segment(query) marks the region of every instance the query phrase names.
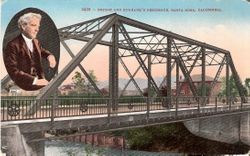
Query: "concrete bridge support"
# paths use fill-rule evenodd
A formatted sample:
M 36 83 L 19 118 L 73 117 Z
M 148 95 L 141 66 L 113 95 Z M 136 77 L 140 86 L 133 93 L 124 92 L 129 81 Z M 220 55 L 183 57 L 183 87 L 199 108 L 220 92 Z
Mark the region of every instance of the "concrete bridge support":
M 250 112 L 239 114 L 233 115 L 212 117 L 193 120 L 184 122 L 184 124 L 190 132 L 198 136 L 212 140 L 228 143 L 233 144 L 239 142 L 241 142 L 245 144 L 250 146 Z
M 20 156 L 44 156 L 45 152 L 44 151 L 44 141 L 40 142 L 35 142 L 29 143 L 30 140 L 43 137 L 43 136 L 42 132 L 29 133 L 23 134 L 21 133 L 18 125 L 11 125 L 9 126 L 2 126 L 1 129 L 1 145 L 6 149 L 5 152 L 7 155 Z

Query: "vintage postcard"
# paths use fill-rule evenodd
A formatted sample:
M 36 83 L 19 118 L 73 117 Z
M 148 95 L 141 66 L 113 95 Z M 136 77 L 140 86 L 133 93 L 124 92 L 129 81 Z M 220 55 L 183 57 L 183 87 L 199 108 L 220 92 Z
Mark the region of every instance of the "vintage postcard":
M 9 155 L 54 155 L 58 156 L 75 155 L 136 155 L 229 154 L 250 154 L 250 17 L 250 0 L 105 0 L 52 0 L 1 0 L 1 50 L 0 59 L 1 97 L 1 153 Z

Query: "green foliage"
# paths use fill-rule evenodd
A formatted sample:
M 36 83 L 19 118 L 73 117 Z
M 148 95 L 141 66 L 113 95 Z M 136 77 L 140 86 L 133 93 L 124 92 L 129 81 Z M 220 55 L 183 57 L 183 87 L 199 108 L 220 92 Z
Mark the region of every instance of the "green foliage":
M 250 78 L 246 78 L 245 81 L 245 86 L 247 90 L 249 96 L 250 94 Z
M 90 145 L 86 145 L 84 149 L 86 154 L 86 156 L 91 156 L 94 152 L 94 148 Z
M 143 96 L 147 97 L 148 95 L 152 95 L 151 96 L 155 94 L 155 92 L 153 88 L 154 87 L 150 87 L 150 89 L 146 88 L 143 90 Z
M 147 130 L 149 129 L 145 128 L 142 128 L 144 129 L 135 129 L 129 130 L 128 135 L 128 142 L 131 148 L 135 149 L 135 148 L 139 149 L 143 148 L 145 149 L 151 146 L 153 137 L 151 132 Z
M 210 90 L 211 92 L 211 87 L 207 84 L 205 84 L 205 94 L 206 92 L 205 96 L 209 96 Z M 198 96 L 202 96 L 202 90 L 203 88 L 201 83 L 197 88 L 197 92 Z
M 97 156 L 101 156 L 105 154 L 106 150 L 105 148 L 98 148 L 95 153 Z
M 93 146 L 86 144 L 84 148 L 84 149 L 86 156 L 101 156 L 105 154 L 106 150 L 105 148 L 99 148 L 95 149 L 94 146 Z
M 230 93 L 228 93 L 232 96 L 238 96 L 239 94 L 239 93 L 236 86 L 233 76 L 231 75 L 229 78 L 229 83 Z M 221 90 L 219 94 L 219 96 L 226 96 L 226 77 L 223 77 L 222 80 L 222 86 Z
M 89 73 L 90 78 L 96 83 L 97 81 L 97 77 L 95 75 L 93 70 L 90 70 Z
M 127 133 L 128 131 L 123 130 L 125 131 L 121 130 L 122 131 L 113 131 L 109 133 L 113 136 L 127 136 Z
M 80 72 L 76 71 L 74 77 L 73 75 L 72 80 L 74 84 L 76 87 L 76 91 L 72 91 L 71 95 L 72 94 L 80 94 L 85 92 L 90 93 L 92 93 L 94 91 L 94 87 L 92 85 L 89 81 L 86 81 L 86 78 L 82 76 L 82 74 Z M 90 70 L 88 74 L 89 74 L 89 76 L 92 80 L 95 84 L 96 83 L 98 82 L 93 70 Z
M 131 149 L 147 151 L 171 151 L 171 150 L 180 152 L 189 153 L 195 153 L 200 154 L 205 153 L 209 155 L 218 155 L 226 153 L 235 153 L 237 151 L 240 153 L 245 153 L 249 151 L 249 146 L 243 145 L 236 146 L 231 144 L 229 144 L 213 141 L 207 140 L 203 138 L 194 135 L 188 131 L 184 124 L 179 122 L 179 123 L 166 124 L 166 125 L 148 127 L 129 130 L 128 129 L 126 138 L 128 142 Z
M 85 88 L 85 79 L 86 78 L 82 77 L 81 73 L 77 71 L 76 73 L 75 71 L 75 74 L 72 78 L 72 80 L 76 87 L 78 93 L 83 92 Z
M 90 93 L 94 91 L 94 87 L 92 85 L 88 80 L 85 84 L 86 88 L 88 93 Z M 93 70 L 90 70 L 89 73 L 88 73 L 93 82 L 95 83 L 99 82 L 97 80 L 97 77 L 95 75 Z
M 66 154 L 69 156 L 76 156 L 76 154 L 72 151 L 66 151 Z
M 77 156 L 78 154 L 78 152 L 71 148 L 65 148 L 63 149 L 63 153 L 64 153 L 68 156 Z
M 163 142 L 167 140 L 167 138 L 173 135 L 178 132 L 179 129 L 177 125 L 173 124 L 168 124 L 170 125 L 162 125 L 149 127 L 134 129 L 128 130 L 126 134 L 126 137 L 128 141 L 129 146 L 133 149 L 149 149 L 155 142 Z
M 75 74 L 72 78 L 74 84 L 77 85 L 84 85 L 85 81 L 85 78 L 82 77 L 81 73 L 77 71 L 76 73 L 75 71 Z

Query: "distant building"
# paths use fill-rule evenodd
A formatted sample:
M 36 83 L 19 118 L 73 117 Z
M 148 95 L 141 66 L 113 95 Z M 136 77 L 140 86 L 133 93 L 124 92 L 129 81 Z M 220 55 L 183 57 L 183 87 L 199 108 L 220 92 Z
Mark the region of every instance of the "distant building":
M 125 90 L 122 95 L 123 96 L 136 96 L 140 95 L 140 92 L 137 90 Z M 103 95 L 108 96 L 109 94 L 109 89 L 108 86 L 105 87 L 99 90 L 101 91 Z M 118 94 L 120 95 L 122 92 L 121 88 L 117 88 L 119 89 Z
M 123 94 L 123 96 L 137 96 L 141 95 L 139 91 L 137 90 L 125 90 Z
M 192 92 L 189 86 L 189 84 L 185 79 L 181 79 L 180 82 L 181 92 L 180 90 L 180 95 L 185 96 L 192 96 Z M 201 75 L 192 75 L 191 77 L 194 85 L 197 88 L 202 85 L 202 82 Z M 218 94 L 220 91 L 221 86 L 221 82 L 219 81 L 217 81 L 214 86 L 214 87 L 211 91 L 211 95 L 209 96 L 214 96 L 218 95 Z M 211 86 L 213 82 L 213 78 L 209 76 L 206 75 L 205 77 L 205 81 L 206 85 Z
M 76 88 L 74 84 L 68 84 L 64 85 L 63 84 L 60 88 L 59 86 L 59 91 L 61 95 L 67 95 L 71 92 L 75 90 L 75 88 Z
M 108 96 L 109 94 L 109 90 L 106 86 L 105 88 L 100 89 L 101 93 L 105 96 Z
M 9 96 L 18 96 L 22 95 L 22 89 L 15 85 L 9 88 Z

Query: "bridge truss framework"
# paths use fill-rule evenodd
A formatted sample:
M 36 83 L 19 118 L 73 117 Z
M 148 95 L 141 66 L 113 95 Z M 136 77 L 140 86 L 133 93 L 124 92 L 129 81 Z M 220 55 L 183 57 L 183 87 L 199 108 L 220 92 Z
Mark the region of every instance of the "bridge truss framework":
M 130 83 L 132 82 L 142 96 L 143 92 L 135 80 L 135 76 L 141 68 L 148 79 L 148 88 L 152 88 L 153 92 L 151 95 L 162 96 L 160 90 L 162 86 L 166 86 L 168 99 L 172 98 L 171 87 L 171 74 L 175 68 L 176 70 L 176 96 L 179 95 L 181 86 L 179 80 L 180 70 L 188 83 L 193 96 L 206 96 L 206 79 L 205 77 L 208 67 L 213 66 L 217 66 L 218 67 L 211 86 L 212 89 L 220 77 L 223 67 L 226 67 L 226 94 L 228 98 L 230 95 L 229 81 L 230 71 L 235 81 L 239 94 L 245 102 L 244 92 L 244 88 L 240 80 L 229 51 L 192 39 L 137 21 L 116 14 L 112 14 L 102 17 L 79 23 L 58 29 L 61 43 L 70 55 L 72 59 L 64 68 L 41 92 L 35 99 L 45 99 L 52 95 L 73 70 L 78 66 L 99 95 L 104 96 L 103 94 L 81 64 L 80 64 L 84 59 L 97 44 L 105 45 L 109 47 L 109 98 L 112 99 L 111 105 L 114 111 L 118 102 L 117 100 L 124 92 Z M 162 64 L 166 65 L 166 75 L 160 86 L 157 85 L 152 75 L 152 70 L 151 66 L 154 64 Z M 120 94 L 118 91 L 118 73 L 119 61 L 122 66 L 130 78 Z M 194 84 L 191 76 L 192 72 L 195 68 L 201 68 L 202 90 L 200 94 Z M 66 43 L 67 40 L 74 40 L 86 42 L 83 48 L 75 55 Z M 135 57 L 139 64 L 134 73 L 129 70 L 124 61 L 124 57 Z M 8 75 L 2 80 L 2 84 L 9 80 Z

